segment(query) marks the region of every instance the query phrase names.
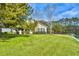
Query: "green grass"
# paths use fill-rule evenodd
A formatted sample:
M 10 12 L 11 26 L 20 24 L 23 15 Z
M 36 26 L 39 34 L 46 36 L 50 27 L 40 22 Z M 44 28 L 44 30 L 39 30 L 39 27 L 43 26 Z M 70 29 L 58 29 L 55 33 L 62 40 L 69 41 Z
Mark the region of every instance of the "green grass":
M 53 35 L 29 35 L 31 36 L 27 35 L 1 35 L 0 38 L 0 56 L 73 56 L 71 55 L 75 56 L 79 55 L 79 42 L 78 42 L 75 40 L 70 36 L 66 35 L 61 35 L 55 34 Z

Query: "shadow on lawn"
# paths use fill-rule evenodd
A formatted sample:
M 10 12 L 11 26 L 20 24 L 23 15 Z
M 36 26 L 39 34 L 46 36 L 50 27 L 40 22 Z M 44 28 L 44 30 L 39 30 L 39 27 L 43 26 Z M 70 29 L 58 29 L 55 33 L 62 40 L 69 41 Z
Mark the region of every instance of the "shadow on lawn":
M 19 37 L 29 37 L 31 35 L 24 35 L 12 34 L 0 34 L 0 42 L 8 42 L 8 40 L 12 39 L 10 38 Z

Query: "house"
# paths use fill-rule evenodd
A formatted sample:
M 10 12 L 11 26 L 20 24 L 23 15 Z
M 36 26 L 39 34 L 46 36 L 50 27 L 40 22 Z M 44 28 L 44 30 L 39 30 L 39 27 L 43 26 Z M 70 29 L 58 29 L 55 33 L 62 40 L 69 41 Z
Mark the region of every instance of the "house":
M 35 28 L 34 33 L 41 33 L 42 34 L 43 33 L 47 33 L 48 29 L 48 22 L 41 20 L 38 21 L 34 20 L 27 20 L 27 22 L 32 22 L 36 21 L 37 22 L 37 26 Z M 29 33 L 32 34 L 33 33 L 30 29 Z
M 48 28 L 48 24 L 46 22 L 42 21 L 38 21 L 38 23 L 36 27 L 35 28 L 35 33 L 47 33 Z
M 0 28 L 0 32 L 6 33 L 5 32 L 11 33 L 10 32 L 16 33 L 16 31 L 12 29 L 12 30 L 9 28 Z
M 34 33 L 47 33 L 48 27 L 48 26 L 47 22 L 43 21 L 37 21 L 37 26 L 35 28 Z M 1 28 L 1 32 L 11 32 L 11 29 L 9 28 Z M 29 33 L 32 34 L 33 33 L 30 29 Z M 20 35 L 22 31 L 19 30 L 19 33 Z M 15 31 L 16 30 L 12 30 L 13 34 Z

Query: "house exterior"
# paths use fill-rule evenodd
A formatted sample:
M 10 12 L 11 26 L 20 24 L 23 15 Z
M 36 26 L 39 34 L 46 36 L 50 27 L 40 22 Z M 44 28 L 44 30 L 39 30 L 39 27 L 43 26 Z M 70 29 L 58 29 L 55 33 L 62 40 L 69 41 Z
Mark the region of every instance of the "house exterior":
M 12 29 L 12 30 L 9 28 L 0 28 L 0 32 L 4 32 L 3 33 L 7 32 L 11 32 L 12 31 L 14 33 L 16 33 L 16 31 Z
M 47 33 L 47 28 L 49 27 L 43 24 L 38 22 L 37 26 L 35 28 L 35 32 L 38 33 Z
M 35 28 L 34 33 L 47 33 L 48 26 L 47 26 L 46 22 L 42 21 L 36 21 L 38 22 L 36 27 Z M 16 33 L 16 31 L 14 30 L 9 29 L 11 28 L 0 28 L 0 31 L 4 33 L 5 32 L 10 32 L 13 31 L 11 32 Z M 19 30 L 19 34 L 22 34 L 22 32 L 23 31 Z M 33 33 L 30 29 L 29 33 L 32 34 Z

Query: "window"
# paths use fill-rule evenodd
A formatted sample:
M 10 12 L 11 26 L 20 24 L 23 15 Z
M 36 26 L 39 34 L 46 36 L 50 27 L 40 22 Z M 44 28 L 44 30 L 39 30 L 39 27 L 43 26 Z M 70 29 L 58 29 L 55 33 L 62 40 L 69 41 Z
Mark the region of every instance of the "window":
M 45 32 L 45 28 L 38 28 L 38 32 Z

